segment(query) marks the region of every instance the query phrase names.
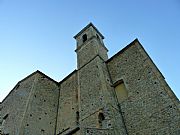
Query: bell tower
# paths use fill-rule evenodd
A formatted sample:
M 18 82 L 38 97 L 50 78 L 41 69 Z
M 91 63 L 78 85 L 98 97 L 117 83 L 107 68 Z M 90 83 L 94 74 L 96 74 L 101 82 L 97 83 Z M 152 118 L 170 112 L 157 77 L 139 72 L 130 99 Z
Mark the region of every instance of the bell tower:
M 77 47 L 76 51 L 77 55 L 77 66 L 78 70 L 77 74 L 78 82 L 78 114 L 80 130 L 82 135 L 87 134 L 87 135 L 94 134 L 105 135 L 103 134 L 126 135 L 126 134 L 122 120 L 122 116 L 113 108 L 117 108 L 117 103 L 114 97 L 109 74 L 106 63 L 106 61 L 108 58 L 107 53 L 108 51 L 103 42 L 104 37 L 91 22 L 84 28 L 74 37 L 77 42 Z M 114 115 L 115 112 L 118 115 Z M 110 129 L 114 128 L 114 130 Z
M 89 62 L 98 55 L 99 56 L 105 61 L 108 59 L 107 53 L 108 51 L 103 42 L 104 37 L 97 29 L 92 23 L 90 23 L 84 28 L 76 35 L 73 37 L 75 38 L 77 43 L 77 47 L 75 51 L 76 51 L 77 55 L 78 66 L 78 70 L 80 68 Z

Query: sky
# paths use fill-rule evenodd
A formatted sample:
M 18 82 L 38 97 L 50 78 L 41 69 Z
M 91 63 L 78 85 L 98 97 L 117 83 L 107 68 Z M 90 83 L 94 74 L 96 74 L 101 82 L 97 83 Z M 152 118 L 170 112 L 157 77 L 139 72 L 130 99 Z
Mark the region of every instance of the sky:
M 156 65 L 165 77 L 167 82 L 179 99 L 180 97 L 180 84 L 179 80 L 180 72 L 180 46 L 179 42 L 180 38 L 180 0 L 135 0 L 93 0 L 89 1 L 81 0 L 6 0 L 0 0 L 0 81 L 0 101 L 2 101 L 18 82 L 38 69 L 55 80 L 60 81 L 75 69 L 76 69 L 76 54 L 74 51 L 76 48 L 76 42 L 73 38 L 78 32 L 90 22 L 92 22 L 105 37 L 104 41 L 106 46 L 109 50 L 108 55 L 112 56 L 131 42 L 137 37 Z

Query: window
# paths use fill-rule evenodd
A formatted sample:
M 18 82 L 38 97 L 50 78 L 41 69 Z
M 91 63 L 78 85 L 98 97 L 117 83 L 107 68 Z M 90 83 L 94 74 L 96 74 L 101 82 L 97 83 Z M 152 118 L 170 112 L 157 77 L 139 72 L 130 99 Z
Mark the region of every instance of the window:
M 87 39 L 87 35 L 85 33 L 82 37 L 84 43 Z
M 123 81 L 124 80 L 119 80 L 121 81 L 116 82 L 114 86 L 116 95 L 119 103 L 120 103 L 125 100 L 126 100 L 128 96 L 128 92 Z
M 102 127 L 103 124 L 102 123 L 105 119 L 105 117 L 103 113 L 101 111 L 98 116 L 99 127 Z
M 79 124 L 79 111 L 77 111 L 76 114 L 76 123 Z

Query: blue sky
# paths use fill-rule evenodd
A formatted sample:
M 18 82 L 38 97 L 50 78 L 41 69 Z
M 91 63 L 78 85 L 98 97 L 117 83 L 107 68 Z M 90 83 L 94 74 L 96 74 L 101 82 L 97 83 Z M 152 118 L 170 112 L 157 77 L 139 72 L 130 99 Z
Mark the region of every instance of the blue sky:
M 73 37 L 76 34 L 91 21 L 105 37 L 104 41 L 109 51 L 109 58 L 136 38 L 138 38 L 149 55 L 165 77 L 167 82 L 178 97 L 180 99 L 180 84 L 178 76 L 180 75 L 180 46 L 179 42 L 180 38 L 180 0 L 152 0 L 148 1 L 142 0 L 138 0 L 134 1 L 130 0 L 106 0 L 102 1 L 92 0 L 90 1 L 78 0 L 0 0 L 0 81 L 0 102 L 4 98 L 15 85 L 19 81 L 36 70 L 40 70 L 58 82 L 73 71 L 76 67 L 76 55 L 74 51 L 76 47 L 76 43 Z

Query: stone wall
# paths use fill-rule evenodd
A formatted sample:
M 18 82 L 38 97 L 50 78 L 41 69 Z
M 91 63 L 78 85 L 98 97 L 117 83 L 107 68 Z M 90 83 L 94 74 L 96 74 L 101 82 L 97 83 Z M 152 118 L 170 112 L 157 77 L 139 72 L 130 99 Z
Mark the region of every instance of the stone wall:
M 66 78 L 64 80 L 60 82 L 60 90 L 59 105 L 58 112 L 57 123 L 57 127 L 56 132 L 57 134 L 61 133 L 63 134 L 67 131 L 69 131 L 76 127 L 78 124 L 79 119 L 78 100 L 78 86 L 77 72 L 75 71 L 72 73 Z
M 18 134 L 19 134 L 19 129 L 21 125 L 21 123 L 23 119 L 24 113 L 26 109 L 28 103 L 30 92 L 31 94 L 32 86 L 34 85 L 34 81 L 36 77 L 36 75 L 35 74 L 28 78 L 24 81 L 19 82 L 9 94 L 3 101 L 2 104 L 2 119 L 3 117 L 2 126 L 2 130 L 4 134 L 8 134 L 8 133 L 13 135 Z
M 97 131 L 97 134 L 100 133 L 99 131 L 103 131 L 102 134 L 106 133 L 107 134 L 113 132 L 111 131 L 113 128 L 114 135 L 125 135 L 124 124 L 123 126 L 122 118 L 117 106 L 117 102 L 114 99 L 114 98 L 110 81 L 105 63 L 101 58 L 102 57 L 98 56 L 91 61 L 78 71 L 80 96 L 79 95 L 80 101 L 80 125 L 82 130 L 82 134 L 91 134 L 92 131 L 93 133 Z M 103 115 L 103 119 L 99 118 L 100 113 L 101 114 Z M 90 131 L 85 129 L 91 129 L 91 132 Z
M 128 99 L 120 104 L 123 116 L 128 132 L 128 134 L 132 135 L 164 134 L 171 134 L 176 135 L 180 134 L 180 114 L 178 106 L 179 102 L 170 89 L 166 83 L 163 77 L 159 71 L 149 57 L 140 44 L 137 40 L 131 43 L 131 44 L 114 56 L 114 57 L 107 61 L 107 63 L 112 80 L 113 84 L 119 80 L 123 79 L 123 80 L 128 91 Z
M 33 134 L 40 135 L 45 135 L 54 134 L 56 121 L 57 107 L 59 90 L 57 85 L 54 81 L 50 80 L 47 76 L 37 71 L 26 78 L 19 82 L 6 98 L 2 103 L 2 115 L 3 119 L 2 126 L 2 131 L 4 134 L 17 135 L 25 135 L 23 134 L 29 135 Z
M 55 133 L 55 129 L 57 113 L 58 101 L 59 89 L 57 83 L 51 80 L 46 76 L 42 74 L 38 73 L 36 76 L 34 85 L 32 86 L 32 90 L 30 95 L 28 104 L 24 113 L 23 120 L 22 125 L 21 123 L 20 135 L 51 135 Z

